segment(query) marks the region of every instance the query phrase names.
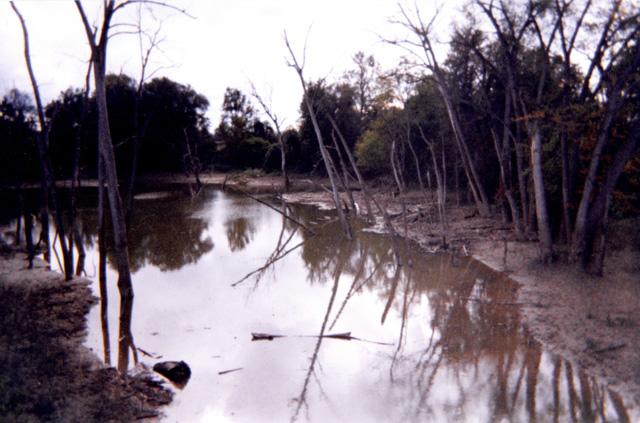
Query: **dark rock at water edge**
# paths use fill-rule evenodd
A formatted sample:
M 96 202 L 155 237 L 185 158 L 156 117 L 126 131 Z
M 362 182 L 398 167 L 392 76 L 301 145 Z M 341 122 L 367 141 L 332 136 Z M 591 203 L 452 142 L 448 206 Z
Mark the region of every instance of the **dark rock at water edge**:
M 156 363 L 153 368 L 154 371 L 165 377 L 178 386 L 183 387 L 189 380 L 191 375 L 191 371 L 188 365 L 183 361 L 167 361 Z

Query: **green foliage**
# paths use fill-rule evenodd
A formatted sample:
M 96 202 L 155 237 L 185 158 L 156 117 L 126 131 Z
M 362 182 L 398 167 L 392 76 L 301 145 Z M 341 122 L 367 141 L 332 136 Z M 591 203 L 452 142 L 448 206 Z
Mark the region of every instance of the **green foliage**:
M 391 150 L 391 147 L 387 140 L 380 132 L 373 129 L 368 129 L 357 142 L 355 151 L 358 167 L 365 173 L 369 175 L 379 175 L 384 174 L 390 171 L 390 163 L 389 159 Z
M 261 168 L 265 167 L 274 168 L 279 166 L 279 158 L 271 154 L 275 147 L 276 139 L 274 131 L 268 123 L 262 121 L 256 116 L 253 106 L 247 97 L 240 90 L 227 87 L 222 106 L 223 113 L 220 124 L 216 129 L 214 137 L 221 145 L 221 154 L 217 164 L 223 168 L 239 168 L 254 167 Z
M 315 110 L 316 116 L 326 146 L 332 146 L 333 142 L 331 136 L 333 129 L 328 116 L 333 118 L 350 148 L 352 150 L 362 131 L 360 118 L 355 108 L 354 91 L 352 87 L 346 84 L 328 85 L 322 80 L 308 84 L 307 94 Z M 297 168 L 302 171 L 310 171 L 320 160 L 319 146 L 317 138 L 306 103 L 307 98 L 303 98 L 300 107 L 301 116 L 300 133 L 300 145 L 301 153 Z

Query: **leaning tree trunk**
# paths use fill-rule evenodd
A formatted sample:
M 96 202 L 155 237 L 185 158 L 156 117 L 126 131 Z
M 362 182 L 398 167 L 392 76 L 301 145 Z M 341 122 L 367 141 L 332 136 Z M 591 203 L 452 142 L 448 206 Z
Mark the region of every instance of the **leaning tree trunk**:
M 118 286 L 123 296 L 127 292 L 132 292 L 126 229 L 123 207 L 118 185 L 117 170 L 110 131 L 106 98 L 105 73 L 105 66 L 106 62 L 105 51 L 94 52 L 94 73 L 96 89 L 96 100 L 98 111 L 98 137 L 99 149 L 103 162 L 105 177 L 107 184 L 107 190 L 115 244 L 116 257 L 118 272 Z
M 133 295 L 128 251 L 127 234 L 124 211 L 118 185 L 117 169 L 110 130 L 106 96 L 106 82 L 107 45 L 109 38 L 109 30 L 112 17 L 116 10 L 116 4 L 113 0 L 105 1 L 104 8 L 104 15 L 99 40 L 96 40 L 96 34 L 88 20 L 80 1 L 76 0 L 76 5 L 83 23 L 89 44 L 91 48 L 95 88 L 95 93 L 98 115 L 98 135 L 99 153 L 102 160 L 107 188 L 113 232 L 118 273 L 118 285 L 121 295 Z
M 591 261 L 591 256 L 594 250 L 594 245 L 597 233 L 600 233 L 601 242 L 600 240 L 601 249 L 595 261 L 595 272 L 601 274 L 604 261 L 604 238 L 606 231 L 608 213 L 616 184 L 626 165 L 631 159 L 640 147 L 640 120 L 636 120 L 629 132 L 627 139 L 614 155 L 610 165 L 606 173 L 604 181 L 599 188 L 599 191 L 594 200 L 589 210 L 589 214 L 584 235 L 584 247 L 580 257 L 583 268 L 587 267 Z
M 349 200 L 350 206 L 353 211 L 353 213 L 357 214 L 358 210 L 354 199 L 353 194 L 350 188 L 349 174 L 337 141 L 336 137 L 335 130 L 331 134 L 333 144 L 337 154 L 340 165 L 341 173 L 342 176 L 340 178 L 340 173 L 336 171 L 339 177 L 344 190 L 346 193 Z
M 309 113 L 317 140 L 322 159 L 329 178 L 331 183 L 333 200 L 336 207 L 338 216 L 346 236 L 349 240 L 353 238 L 352 231 L 348 220 L 342 208 L 339 194 L 337 186 L 337 182 L 335 173 L 331 163 L 331 159 L 324 143 L 324 139 L 318 123 L 314 107 L 309 96 L 306 82 L 303 75 L 303 70 L 304 62 L 301 66 L 298 62 L 291 48 L 285 33 L 285 42 L 293 61 L 290 65 L 292 66 L 298 75 L 303 90 L 305 105 Z
M 57 199 L 55 183 L 50 158 L 48 152 L 49 129 L 45 117 L 39 89 L 31 62 L 30 54 L 28 33 L 25 21 L 13 2 L 11 2 L 11 6 L 19 19 L 22 28 L 24 43 L 24 55 L 26 64 L 36 103 L 36 109 L 40 126 L 38 135 L 37 146 L 41 173 L 42 205 L 41 211 L 42 227 L 41 239 L 45 240 L 45 244 L 46 252 L 45 256 L 48 260 L 49 237 L 48 198 L 50 194 L 53 201 L 53 205 L 57 227 L 60 237 L 60 246 L 62 251 L 64 264 L 63 269 L 66 281 L 73 279 L 73 265 L 66 239 L 61 207 L 60 207 Z
M 367 211 L 367 215 L 369 220 L 374 220 L 374 217 L 371 205 L 371 200 L 364 179 L 361 174 L 358 168 L 355 160 L 342 133 L 339 129 L 334 119 L 329 115 L 328 116 L 329 120 L 337 134 L 343 148 L 354 172 L 358 181 L 358 183 L 364 198 Z
M 454 139 L 458 148 L 462 161 L 467 179 L 473 195 L 476 206 L 480 215 L 486 216 L 490 215 L 489 202 L 482 183 L 479 177 L 477 170 L 470 153 L 466 137 L 464 136 L 458 115 L 453 104 L 448 88 L 441 75 L 436 75 L 436 80 L 439 91 L 443 99 L 454 135 Z

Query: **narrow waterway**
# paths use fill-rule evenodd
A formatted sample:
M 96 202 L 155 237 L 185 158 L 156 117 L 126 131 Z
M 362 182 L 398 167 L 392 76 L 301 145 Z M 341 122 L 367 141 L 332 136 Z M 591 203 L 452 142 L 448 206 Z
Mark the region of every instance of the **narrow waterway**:
M 481 422 L 512 421 L 640 421 L 639 409 L 574 365 L 545 351 L 522 326 L 515 284 L 470 258 L 424 254 L 414 244 L 373 233 L 359 226 L 355 240 L 345 240 L 332 212 L 304 206 L 286 206 L 272 199 L 271 203 L 291 219 L 249 198 L 207 187 L 195 199 L 181 186 L 138 196 L 131 227 L 130 247 L 135 299 L 122 309 L 110 255 L 106 298 L 90 312 L 87 345 L 109 364 L 131 369 L 167 360 L 183 360 L 191 367 L 191 379 L 177 390 L 173 403 L 164 410 L 167 422 L 346 421 L 443 421 Z M 98 265 L 95 210 L 89 200 L 80 213 L 87 257 L 84 269 L 93 280 L 96 296 L 100 293 L 96 275 Z

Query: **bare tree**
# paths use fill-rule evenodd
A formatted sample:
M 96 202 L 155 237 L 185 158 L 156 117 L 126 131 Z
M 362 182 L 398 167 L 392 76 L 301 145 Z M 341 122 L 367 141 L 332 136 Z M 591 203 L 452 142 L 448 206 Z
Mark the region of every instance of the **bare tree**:
M 307 83 L 304 77 L 303 73 L 306 57 L 306 42 L 303 52 L 303 59 L 302 64 L 298 61 L 290 45 L 286 32 L 285 31 L 284 36 L 285 43 L 291 57 L 291 61 L 287 64 L 296 71 L 303 89 L 305 105 L 307 107 L 316 135 L 323 162 L 331 184 L 333 200 L 337 210 L 338 216 L 346 236 L 350 239 L 353 237 L 350 225 L 344 212 L 341 203 L 337 185 L 338 179 L 336 170 L 328 151 L 325 146 L 323 137 L 318 123 L 314 106 L 307 87 Z
M 75 2 L 82 21 L 91 50 L 91 59 L 93 66 L 96 99 L 98 114 L 98 138 L 99 152 L 105 176 L 112 223 L 118 273 L 118 286 L 122 295 L 127 292 L 133 296 L 127 240 L 127 234 L 123 204 L 118 187 L 118 177 L 110 129 L 106 97 L 106 86 L 107 48 L 113 16 L 118 10 L 133 2 L 127 1 L 118 3 L 114 0 L 105 1 L 100 32 L 90 24 L 80 0 L 76 0 Z
M 416 6 L 415 16 L 411 17 L 403 7 L 399 6 L 402 19 L 391 21 L 400 25 L 409 31 L 416 37 L 417 42 L 409 39 L 397 40 L 384 40 L 390 43 L 404 48 L 420 61 L 421 65 L 433 75 L 436 85 L 445 105 L 454 136 L 454 140 L 458 148 L 467 179 L 478 211 L 481 215 L 486 216 L 490 215 L 489 201 L 469 148 L 469 143 L 462 128 L 454 97 L 445 76 L 445 72 L 440 65 L 435 54 L 432 41 L 433 25 L 438 15 L 437 11 L 430 22 L 426 24 Z M 417 48 L 421 53 L 416 52 Z
M 133 140 L 133 152 L 131 158 L 131 167 L 127 192 L 126 210 L 127 222 L 131 218 L 137 173 L 139 154 L 145 130 L 145 124 L 142 120 L 141 106 L 144 84 L 155 73 L 162 68 L 157 68 L 151 71 L 149 69 L 150 60 L 153 52 L 158 49 L 163 40 L 160 36 L 162 28 L 162 22 L 159 23 L 153 32 L 145 31 L 142 24 L 142 3 L 140 3 L 137 13 L 136 32 L 137 32 L 140 57 L 140 74 L 135 98 L 134 111 L 134 116 L 135 134 Z M 187 140 L 187 147 L 190 147 Z
M 45 237 L 45 248 L 49 249 L 48 234 L 49 227 L 48 206 L 48 196 L 52 197 L 57 230 L 60 236 L 60 246 L 62 251 L 64 264 L 63 269 L 65 276 L 65 280 L 71 280 L 73 277 L 73 261 L 67 243 L 62 216 L 62 211 L 58 202 L 54 177 L 48 150 L 49 146 L 49 126 L 45 118 L 43 106 L 37 81 L 33 69 L 30 56 L 29 39 L 27 27 L 23 17 L 12 0 L 10 4 L 20 22 L 23 34 L 24 46 L 24 55 L 28 73 L 34 94 L 38 119 L 40 127 L 38 134 L 37 148 L 38 152 L 41 173 L 42 211 L 41 215 L 43 236 Z
M 256 100 L 257 100 L 264 112 L 274 125 L 281 155 L 281 172 L 283 179 L 283 188 L 286 193 L 290 187 L 290 182 L 287 171 L 286 160 L 286 147 L 284 138 L 281 129 L 283 121 L 274 111 L 272 106 L 266 101 L 263 98 L 258 92 L 254 84 L 251 82 L 252 90 L 252 94 Z
M 508 139 L 508 127 L 510 120 L 510 107 L 520 111 L 520 120 L 524 121 L 530 140 L 530 151 L 532 176 L 535 198 L 535 206 L 541 259 L 546 262 L 551 260 L 554 256 L 553 244 L 548 212 L 542 167 L 543 163 L 542 152 L 543 138 L 538 111 L 543 107 L 542 103 L 545 85 L 548 77 L 550 62 L 549 52 L 556 35 L 557 21 L 546 41 L 537 20 L 539 16 L 545 11 L 544 7 L 528 0 L 524 5 L 524 14 L 517 15 L 503 0 L 499 0 L 497 5 L 493 0 L 488 1 L 476 0 L 476 3 L 490 22 L 494 29 L 503 52 L 502 65 L 505 69 L 505 114 L 503 120 L 504 129 L 503 142 L 503 149 Z M 533 103 L 536 110 L 530 113 L 522 97 L 518 92 L 516 64 L 521 42 L 524 36 L 531 29 L 536 35 L 543 58 L 542 63 L 542 71 L 539 75 L 535 97 Z M 494 139 L 501 169 L 503 175 L 504 161 L 504 156 L 497 147 L 497 140 Z M 514 208 L 509 199 L 511 192 L 507 192 L 513 217 L 515 218 Z M 500 18 L 495 14 L 500 12 Z M 505 184 L 505 190 L 509 187 Z

